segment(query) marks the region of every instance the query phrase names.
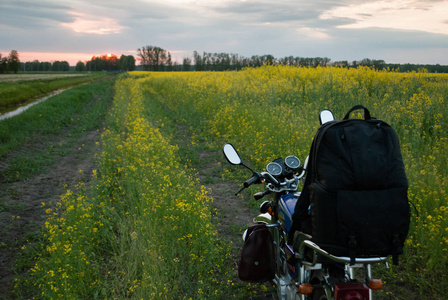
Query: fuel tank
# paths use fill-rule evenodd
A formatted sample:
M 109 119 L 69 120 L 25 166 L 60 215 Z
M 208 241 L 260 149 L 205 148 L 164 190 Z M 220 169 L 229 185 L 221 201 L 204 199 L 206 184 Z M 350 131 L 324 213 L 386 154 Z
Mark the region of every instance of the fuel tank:
M 289 193 L 284 195 L 279 199 L 278 208 L 279 209 L 278 214 L 279 220 L 281 221 L 282 225 L 284 231 L 289 232 L 289 231 L 291 227 L 292 219 L 292 215 L 294 211 L 295 207 L 295 206 L 300 195 L 300 191 L 295 193 Z

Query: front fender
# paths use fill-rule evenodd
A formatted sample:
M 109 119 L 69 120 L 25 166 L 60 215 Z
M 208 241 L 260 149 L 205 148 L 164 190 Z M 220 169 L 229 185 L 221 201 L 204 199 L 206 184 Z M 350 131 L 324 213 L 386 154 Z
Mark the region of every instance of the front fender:
M 264 224 L 268 225 L 272 224 L 272 222 L 271 215 L 268 213 L 264 213 L 266 214 L 261 214 L 257 216 L 253 219 L 253 222 L 257 224 Z M 243 234 L 242 239 L 243 237 L 243 241 L 245 241 L 247 233 L 247 229 L 246 229 Z
M 272 219 L 270 214 L 268 213 L 263 213 L 265 214 L 261 214 L 255 217 L 253 220 L 254 223 L 268 224 L 272 224 Z

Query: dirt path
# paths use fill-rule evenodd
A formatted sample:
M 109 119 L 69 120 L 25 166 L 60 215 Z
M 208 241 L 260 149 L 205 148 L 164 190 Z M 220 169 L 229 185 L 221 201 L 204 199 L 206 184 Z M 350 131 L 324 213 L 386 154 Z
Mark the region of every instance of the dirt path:
M 81 138 L 72 144 L 73 149 L 68 149 L 71 154 L 59 158 L 56 164 L 50 168 L 49 173 L 41 174 L 27 181 L 20 181 L 8 184 L 0 184 L 0 195 L 2 206 L 0 210 L 0 293 L 0 299 L 8 299 L 12 298 L 11 292 L 12 288 L 12 281 L 17 272 L 22 272 L 14 265 L 19 264 L 27 264 L 27 262 L 19 262 L 23 258 L 19 256 L 21 248 L 33 241 L 38 242 L 40 229 L 46 218 L 45 210 L 53 204 L 59 201 L 60 195 L 64 193 L 65 186 L 71 187 L 80 181 L 86 181 L 92 172 L 94 161 L 94 154 L 98 147 L 96 143 L 100 137 L 100 133 L 95 130 L 88 132 Z M 0 166 L 0 172 L 8 166 L 4 160 Z
M 200 158 L 204 166 L 197 170 L 199 173 L 199 177 L 203 185 L 209 189 L 211 197 L 214 199 L 213 204 L 217 210 L 217 214 L 215 220 L 219 234 L 233 245 L 232 249 L 234 256 L 238 257 L 242 244 L 242 234 L 255 216 L 257 211 L 244 204 L 249 199 L 243 199 L 234 195 L 240 187 L 237 183 L 222 181 L 221 172 L 222 168 L 231 168 L 232 166 L 226 163 L 222 152 L 203 152 L 199 154 Z
M 224 168 L 236 168 L 227 163 L 221 151 L 214 152 L 202 152 L 198 154 L 202 165 L 197 170 L 202 184 L 208 189 L 213 200 L 213 205 L 217 212 L 214 221 L 217 227 L 219 237 L 231 246 L 234 269 L 234 278 L 238 282 L 237 271 L 237 267 L 243 243 L 242 236 L 247 226 L 253 224 L 251 220 L 259 213 L 259 209 L 248 206 L 249 197 L 235 196 L 235 192 L 241 188 L 240 184 L 223 180 L 221 175 Z M 259 286 L 259 293 L 256 285 L 252 284 L 252 288 L 255 292 L 257 296 L 252 297 L 252 300 L 270 300 L 275 298 Z

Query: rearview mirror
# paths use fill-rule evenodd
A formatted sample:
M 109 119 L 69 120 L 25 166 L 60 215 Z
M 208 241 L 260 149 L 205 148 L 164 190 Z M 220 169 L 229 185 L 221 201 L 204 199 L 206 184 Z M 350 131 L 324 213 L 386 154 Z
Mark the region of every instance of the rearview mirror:
M 242 161 L 237 152 L 235 148 L 230 144 L 228 143 L 223 146 L 223 152 L 226 158 L 229 162 L 230 163 L 234 165 L 238 165 L 242 164 Z
M 329 110 L 322 110 L 319 115 L 320 123 L 321 125 L 331 121 L 334 121 L 334 117 L 333 113 Z

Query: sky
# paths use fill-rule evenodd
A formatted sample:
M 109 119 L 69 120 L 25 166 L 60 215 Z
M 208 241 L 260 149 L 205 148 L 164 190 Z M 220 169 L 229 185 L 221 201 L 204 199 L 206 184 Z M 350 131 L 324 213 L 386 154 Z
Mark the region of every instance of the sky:
M 245 57 L 270 54 L 277 58 L 288 56 L 301 57 L 327 57 L 334 61 L 372 59 L 381 59 L 389 63 L 437 64 L 448 65 L 448 0 L 248 0 L 48 0 L 0 0 L 0 52 L 4 57 L 12 50 L 18 50 L 22 62 L 37 60 L 42 61 L 66 60 L 73 66 L 79 61 L 88 61 L 95 55 L 113 54 L 137 56 L 137 49 L 146 46 L 156 46 L 166 49 L 180 63 L 184 57 L 192 58 L 193 51 L 217 53 L 235 53 Z

